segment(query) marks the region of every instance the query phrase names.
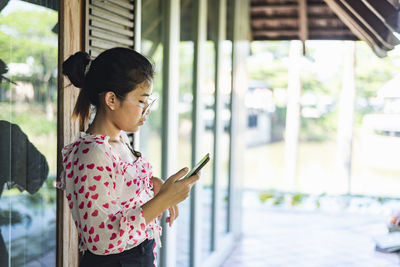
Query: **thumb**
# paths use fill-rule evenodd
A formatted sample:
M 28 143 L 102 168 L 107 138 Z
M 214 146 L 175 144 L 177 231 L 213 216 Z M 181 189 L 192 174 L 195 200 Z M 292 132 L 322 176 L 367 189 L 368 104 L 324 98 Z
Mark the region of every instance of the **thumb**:
M 172 183 L 175 182 L 181 178 L 185 176 L 188 171 L 188 168 L 186 167 L 180 170 L 175 174 L 169 177 L 167 181 Z

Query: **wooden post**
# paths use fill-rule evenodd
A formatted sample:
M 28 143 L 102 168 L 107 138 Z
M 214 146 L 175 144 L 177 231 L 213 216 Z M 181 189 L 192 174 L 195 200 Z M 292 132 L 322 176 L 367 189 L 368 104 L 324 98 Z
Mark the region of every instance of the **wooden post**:
M 62 62 L 68 58 L 71 54 L 84 49 L 83 27 L 84 23 L 83 17 L 84 9 L 84 0 L 61 0 L 59 14 L 59 42 L 58 85 L 58 110 L 57 141 L 57 174 L 60 175 L 62 165 L 61 150 L 64 146 L 70 143 L 76 138 L 79 133 L 79 127 L 78 123 L 72 123 L 71 117 L 76 100 L 79 93 L 79 90 L 71 85 L 67 78 L 62 75 Z M 74 267 L 78 266 L 79 259 L 77 230 L 73 221 L 64 191 L 57 189 L 57 236 L 56 263 L 58 267 Z

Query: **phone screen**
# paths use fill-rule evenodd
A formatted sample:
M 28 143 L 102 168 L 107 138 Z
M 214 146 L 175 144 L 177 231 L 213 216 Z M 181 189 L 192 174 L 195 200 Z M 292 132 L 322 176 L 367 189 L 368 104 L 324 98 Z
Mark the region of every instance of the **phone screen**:
M 189 172 L 185 177 L 186 178 L 191 176 L 197 173 L 198 173 L 203 166 L 209 161 L 210 157 L 209 158 L 209 153 L 207 153 Z

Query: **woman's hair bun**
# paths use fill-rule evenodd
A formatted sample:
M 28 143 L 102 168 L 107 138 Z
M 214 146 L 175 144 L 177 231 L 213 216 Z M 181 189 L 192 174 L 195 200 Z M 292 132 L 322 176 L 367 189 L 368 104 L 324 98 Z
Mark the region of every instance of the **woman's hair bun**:
M 90 55 L 85 52 L 80 51 L 70 56 L 67 60 L 63 62 L 62 69 L 63 69 L 62 73 L 68 77 L 71 82 L 74 86 L 79 88 L 83 88 L 85 80 L 85 70 L 90 61 Z

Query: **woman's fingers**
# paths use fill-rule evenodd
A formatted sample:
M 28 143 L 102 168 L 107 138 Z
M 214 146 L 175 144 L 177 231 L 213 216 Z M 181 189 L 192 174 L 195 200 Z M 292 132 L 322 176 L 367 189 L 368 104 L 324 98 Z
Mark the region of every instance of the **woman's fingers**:
M 176 220 L 179 215 L 179 213 L 178 206 L 174 205 L 169 208 L 169 216 L 170 217 L 166 218 L 166 222 L 168 222 L 170 227 L 171 227 L 174 221 Z
M 175 182 L 181 178 L 185 176 L 188 171 L 188 168 L 186 167 L 182 169 L 175 174 L 169 177 L 166 182 L 174 183 Z

